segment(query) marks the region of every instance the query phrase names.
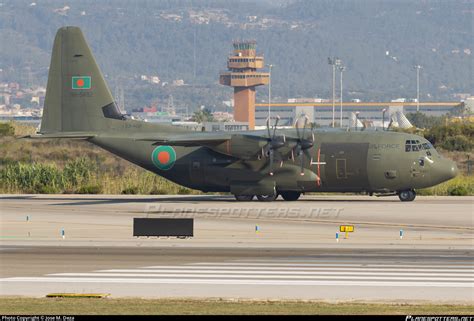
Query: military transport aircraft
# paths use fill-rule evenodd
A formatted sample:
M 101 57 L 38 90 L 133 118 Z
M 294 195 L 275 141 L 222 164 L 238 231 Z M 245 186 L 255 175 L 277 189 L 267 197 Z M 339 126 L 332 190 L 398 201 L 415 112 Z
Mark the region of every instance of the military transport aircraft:
M 267 120 L 267 130 L 234 132 L 196 132 L 169 125 L 156 124 L 130 119 L 122 114 L 117 107 L 81 30 L 76 27 L 63 27 L 58 30 L 54 43 L 42 120 L 38 134 L 29 138 L 61 138 L 84 139 L 112 153 L 181 185 L 206 192 L 231 192 L 238 201 L 250 201 L 256 196 L 259 201 L 274 201 L 280 194 L 285 201 L 296 201 L 303 192 L 353 192 L 384 195 L 398 195 L 401 201 L 413 201 L 416 195 L 415 189 L 432 186 L 455 177 L 458 171 L 455 163 L 440 156 L 428 141 L 416 135 L 384 131 L 325 131 L 308 127 L 308 120 L 293 129 L 278 129 L 277 120 L 273 126 Z

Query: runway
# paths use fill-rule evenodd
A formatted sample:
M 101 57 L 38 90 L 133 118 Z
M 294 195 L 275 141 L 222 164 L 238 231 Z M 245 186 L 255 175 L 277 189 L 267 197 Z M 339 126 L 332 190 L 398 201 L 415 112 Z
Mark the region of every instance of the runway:
M 300 202 L 239 203 L 226 196 L 163 196 L 157 197 L 129 196 L 47 196 L 1 196 L 1 262 L 0 289 L 2 295 L 42 296 L 51 292 L 106 292 L 113 296 L 213 298 L 289 299 L 381 301 L 414 302 L 419 301 L 471 303 L 474 299 L 473 198 L 421 198 L 409 204 L 399 202 L 392 198 L 374 198 L 354 196 L 306 196 Z M 187 240 L 132 238 L 131 233 L 132 217 L 175 217 L 181 215 L 195 218 L 195 237 Z M 340 224 L 355 224 L 355 232 L 337 242 L 334 235 Z M 65 239 L 59 233 L 65 230 Z M 405 232 L 400 239 L 400 229 Z

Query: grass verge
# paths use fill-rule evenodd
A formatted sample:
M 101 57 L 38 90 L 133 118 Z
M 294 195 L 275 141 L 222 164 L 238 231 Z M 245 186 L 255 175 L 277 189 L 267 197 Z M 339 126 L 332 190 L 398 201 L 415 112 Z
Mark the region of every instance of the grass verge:
M 412 305 L 404 304 L 342 303 L 308 302 L 304 301 L 255 301 L 199 300 L 155 299 L 121 298 L 93 299 L 81 298 L 82 299 L 70 298 L 61 299 L 51 298 L 2 297 L 0 301 L 0 314 L 26 314 L 30 315 L 41 314 L 58 315 L 65 314 L 193 314 L 316 314 L 382 314 L 423 315 L 429 314 L 440 315 L 461 315 L 474 314 L 474 305 L 417 304 Z

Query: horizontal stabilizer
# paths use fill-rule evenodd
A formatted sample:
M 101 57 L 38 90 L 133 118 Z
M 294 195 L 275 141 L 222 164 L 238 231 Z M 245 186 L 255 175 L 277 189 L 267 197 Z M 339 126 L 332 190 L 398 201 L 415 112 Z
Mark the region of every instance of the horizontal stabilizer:
M 47 139 L 60 138 L 81 139 L 89 139 L 94 137 L 98 134 L 93 133 L 83 132 L 56 132 L 58 133 L 39 134 L 33 135 L 29 135 L 18 137 L 21 139 Z

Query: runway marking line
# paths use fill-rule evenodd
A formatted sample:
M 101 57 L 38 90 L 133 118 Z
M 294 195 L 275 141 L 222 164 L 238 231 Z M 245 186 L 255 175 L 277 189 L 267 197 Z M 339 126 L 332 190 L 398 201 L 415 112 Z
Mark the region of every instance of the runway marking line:
M 55 273 L 37 277 L 13 277 L 0 279 L 0 282 L 22 282 L 76 284 L 98 283 L 109 284 L 113 283 L 134 284 L 176 284 L 237 285 L 257 285 L 280 286 L 284 285 L 299 286 L 381 286 L 414 287 L 474 288 L 474 268 L 467 266 L 460 270 L 458 265 L 451 266 L 447 265 L 409 264 L 400 265 L 392 264 L 369 264 L 307 263 L 275 263 L 270 261 L 266 263 L 251 261 L 245 263 L 233 261 L 211 263 L 206 262 L 178 265 L 167 265 L 140 267 L 129 269 L 116 269 L 98 270 L 91 272 L 67 273 Z
M 464 282 L 397 282 L 375 281 L 352 281 L 348 280 L 342 281 L 310 281 L 288 280 L 240 280 L 218 279 L 209 280 L 191 279 L 153 279 L 107 278 L 85 278 L 81 279 L 75 278 L 59 278 L 37 277 L 33 278 L 29 277 L 13 277 L 15 278 L 2 279 L 1 282 L 30 282 L 53 283 L 110 283 L 133 284 L 196 284 L 219 285 L 280 285 L 303 286 L 365 286 L 370 286 L 385 287 L 389 286 L 400 287 L 441 287 L 470 288 L 474 285 Z

